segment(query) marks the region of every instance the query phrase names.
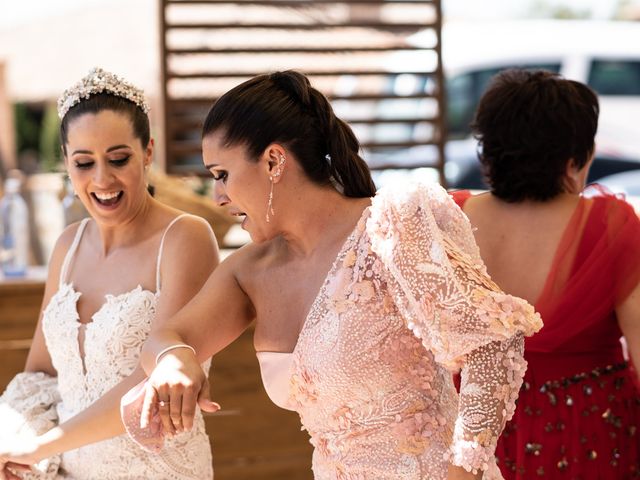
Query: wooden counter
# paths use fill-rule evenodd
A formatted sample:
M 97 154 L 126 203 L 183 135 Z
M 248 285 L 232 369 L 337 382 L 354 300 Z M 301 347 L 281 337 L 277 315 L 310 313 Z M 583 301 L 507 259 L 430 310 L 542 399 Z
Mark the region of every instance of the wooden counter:
M 311 447 L 306 433 L 300 431 L 299 415 L 278 408 L 268 398 L 262 386 L 259 369 L 252 342 L 252 329 L 214 358 L 211 374 L 212 398 L 221 404 L 223 411 L 206 417 L 207 430 L 212 441 L 216 480 L 311 480 Z M 32 279 L 17 281 L 0 280 L 0 389 L 4 390 L 11 378 L 23 368 L 39 313 L 41 300 L 44 293 L 44 282 L 41 275 L 34 275 Z
M 8 280 L 0 278 L 0 388 L 3 392 L 6 386 L 15 374 L 23 370 L 37 321 L 44 292 L 44 273 L 39 270 L 30 271 L 30 278 L 19 280 Z

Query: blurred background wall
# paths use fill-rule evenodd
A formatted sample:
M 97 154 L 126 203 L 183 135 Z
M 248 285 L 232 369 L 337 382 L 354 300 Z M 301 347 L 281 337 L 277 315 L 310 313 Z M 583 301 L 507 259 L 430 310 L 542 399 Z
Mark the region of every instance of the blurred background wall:
M 96 65 L 124 76 L 144 89 L 152 106 L 151 118 L 154 137 L 162 143 L 161 103 L 159 0 L 58 0 L 54 2 L 46 0 L 0 0 L 0 64 L 4 65 L 0 73 L 0 152 L 8 162 L 23 157 L 26 168 L 55 169 L 59 158 L 56 142 L 54 103 L 62 91 Z M 640 0 L 519 0 L 508 2 L 497 0 L 442 0 L 445 30 L 448 24 L 470 21 L 477 25 L 498 21 L 502 23 L 523 19 L 630 20 L 640 20 Z M 459 51 L 465 45 L 447 45 L 444 41 L 444 63 L 447 67 L 447 51 Z M 156 158 L 157 165 L 164 166 L 164 152 L 158 148 Z M 9 105 L 14 119 L 9 119 L 6 109 Z M 9 128 L 10 120 L 15 122 L 15 129 Z M 37 168 L 28 162 L 38 161 Z
M 601 95 L 603 110 L 594 175 L 625 192 L 640 195 L 640 177 L 628 176 L 640 167 L 640 0 L 443 0 L 442 61 L 446 78 L 446 132 L 444 179 L 431 166 L 438 154 L 431 145 L 401 146 L 386 152 L 383 159 L 366 150 L 365 157 L 377 169 L 374 176 L 378 184 L 414 176 L 444 181 L 453 187 L 483 188 L 474 142 L 467 127 L 478 99 L 492 75 L 506 67 L 547 68 L 591 84 Z M 164 127 L 160 0 L 0 0 L 0 179 L 16 166 L 28 175 L 36 244 L 32 264 L 44 264 L 62 225 L 56 220 L 55 197 L 62 198 L 62 173 L 55 102 L 60 93 L 97 65 L 124 77 L 145 90 L 151 109 L 152 132 L 158 146 L 164 145 Z M 260 382 L 250 331 L 213 360 L 213 395 L 225 408 L 220 414 L 207 418 L 207 428 L 212 437 L 217 478 L 240 480 L 310 479 L 310 446 L 295 414 L 278 409 L 267 398 Z M 387 55 L 380 92 L 393 98 L 377 97 L 359 108 L 348 96 L 357 96 L 358 78 L 341 74 L 334 83 L 320 83 L 326 92 L 342 97 L 333 105 L 341 116 L 364 116 L 364 122 L 353 126 L 361 139 L 409 145 L 421 141 L 430 130 L 418 121 L 401 125 L 370 124 L 366 117 L 404 115 L 419 117 L 432 109 L 430 85 L 406 68 L 420 67 L 412 56 Z M 43 287 L 42 275 L 23 283 L 0 283 L 0 389 L 23 366 L 40 305 Z M 186 179 L 164 175 L 171 161 L 161 146 L 155 150 L 156 169 L 151 179 L 161 200 L 210 219 L 220 243 L 231 248 L 247 240 L 232 227 L 232 222 L 206 198 L 209 183 L 196 175 L 203 173 L 196 151 L 183 171 L 195 174 Z M 419 30 L 402 40 L 419 49 L 433 41 L 432 35 Z M 388 30 L 353 40 L 358 41 L 386 38 Z M 359 8 L 360 19 L 378 15 Z M 397 96 L 415 100 L 399 105 Z M 287 61 L 294 68 L 298 61 L 291 56 Z M 252 68 L 260 70 L 262 65 L 255 61 Z M 198 143 L 197 131 L 189 140 Z M 313 61 L 300 57 L 300 65 Z M 249 39 L 260 44 L 260 36 Z

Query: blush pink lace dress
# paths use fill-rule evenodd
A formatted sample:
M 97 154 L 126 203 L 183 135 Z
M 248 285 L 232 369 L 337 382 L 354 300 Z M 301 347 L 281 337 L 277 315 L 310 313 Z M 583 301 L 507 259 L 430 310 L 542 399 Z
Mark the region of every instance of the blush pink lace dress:
M 523 356 L 523 338 L 542 328 L 541 319 L 526 301 L 502 293 L 487 275 L 467 219 L 440 186 L 405 186 L 381 190 L 373 199 L 334 262 L 304 324 L 293 353 L 257 352 L 266 389 L 276 404 L 298 412 L 314 446 L 313 469 L 316 480 L 393 480 L 445 479 L 449 461 L 472 471 L 485 471 L 484 480 L 502 478 L 494 460 L 495 445 L 505 423 L 511 417 L 526 366 Z M 461 392 L 459 397 L 452 381 L 451 370 L 462 368 Z
M 156 292 L 151 292 L 139 286 L 131 291 L 118 295 L 107 295 L 104 303 L 88 323 L 80 323 L 76 305 L 81 295 L 68 280 L 76 251 L 88 220 L 84 220 L 81 225 L 63 263 L 59 287 L 43 313 L 42 324 L 48 350 L 57 373 L 57 388 L 60 399 L 55 407 L 60 422 L 64 422 L 88 407 L 135 370 L 138 363 L 141 348 L 150 331 L 156 312 L 156 305 L 161 292 L 160 265 L 164 235 L 161 241 L 157 259 Z M 62 454 L 58 474 L 55 478 L 140 480 L 144 479 L 203 480 L 213 478 L 211 451 L 202 416 L 198 410 L 193 430 L 167 440 L 167 449 L 155 454 L 145 450 L 125 435 L 89 445 Z M 84 329 L 84 357 L 80 353 L 79 334 Z M 182 216 L 178 216 L 167 228 L 165 232 Z

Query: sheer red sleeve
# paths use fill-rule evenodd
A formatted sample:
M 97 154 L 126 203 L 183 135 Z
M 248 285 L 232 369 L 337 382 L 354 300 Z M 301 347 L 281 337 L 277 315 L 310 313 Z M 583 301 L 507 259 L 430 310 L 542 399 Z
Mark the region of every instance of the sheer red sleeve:
M 458 191 L 449 192 L 451 196 L 455 202 L 460 208 L 461 209 L 463 209 L 465 203 L 472 195 L 470 191 L 468 190 L 456 190 Z
M 640 281 L 640 220 L 631 206 L 622 199 L 599 189 L 581 201 L 566 230 L 559 246 L 546 284 L 536 307 L 544 319 L 545 327 L 530 344 L 541 350 L 551 350 L 561 345 L 582 331 L 593 331 L 602 320 L 612 315 L 617 305 L 624 301 Z M 572 325 L 570 329 L 565 328 L 567 324 Z

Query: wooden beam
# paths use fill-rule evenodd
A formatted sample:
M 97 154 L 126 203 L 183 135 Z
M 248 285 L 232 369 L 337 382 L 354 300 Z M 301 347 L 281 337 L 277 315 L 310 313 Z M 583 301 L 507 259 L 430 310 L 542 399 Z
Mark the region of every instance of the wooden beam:
M 399 72 L 392 72 L 380 69 L 376 70 L 316 70 L 300 69 L 301 72 L 310 77 L 318 76 L 331 77 L 337 77 L 346 75 L 361 76 L 387 76 L 398 75 L 402 73 L 406 73 L 425 76 L 432 76 L 436 73 L 416 70 Z M 167 79 L 204 79 L 227 78 L 251 78 L 266 72 L 248 71 L 244 72 L 238 71 L 193 72 L 189 73 L 181 73 L 173 71 L 167 71 Z
M 417 51 L 428 52 L 434 49 L 403 45 L 379 46 L 346 46 L 327 47 L 313 46 L 287 47 L 233 47 L 219 48 L 211 47 L 189 48 L 183 48 L 177 47 L 165 50 L 167 54 L 172 55 L 201 54 L 253 54 L 284 53 L 316 53 L 331 54 L 354 53 L 383 52 L 410 51 Z
M 421 22 L 399 23 L 361 22 L 325 23 L 311 23 L 307 24 L 301 23 L 217 23 L 206 22 L 208 23 L 167 23 L 167 29 L 202 29 L 206 30 L 213 29 L 222 29 L 226 30 L 235 29 L 240 29 L 245 30 L 249 29 L 290 30 L 301 30 L 312 31 L 345 28 L 380 29 L 392 31 L 416 31 L 435 27 L 430 23 Z
M 198 5 L 207 4 L 245 6 L 267 6 L 288 7 L 313 6 L 317 4 L 332 4 L 377 5 L 402 4 L 433 3 L 433 0 L 429 0 L 418 2 L 414 0 L 344 0 L 340 1 L 328 0 L 284 0 L 280 1 L 276 0 L 250 1 L 214 0 L 166 0 L 166 4 L 177 5 Z

